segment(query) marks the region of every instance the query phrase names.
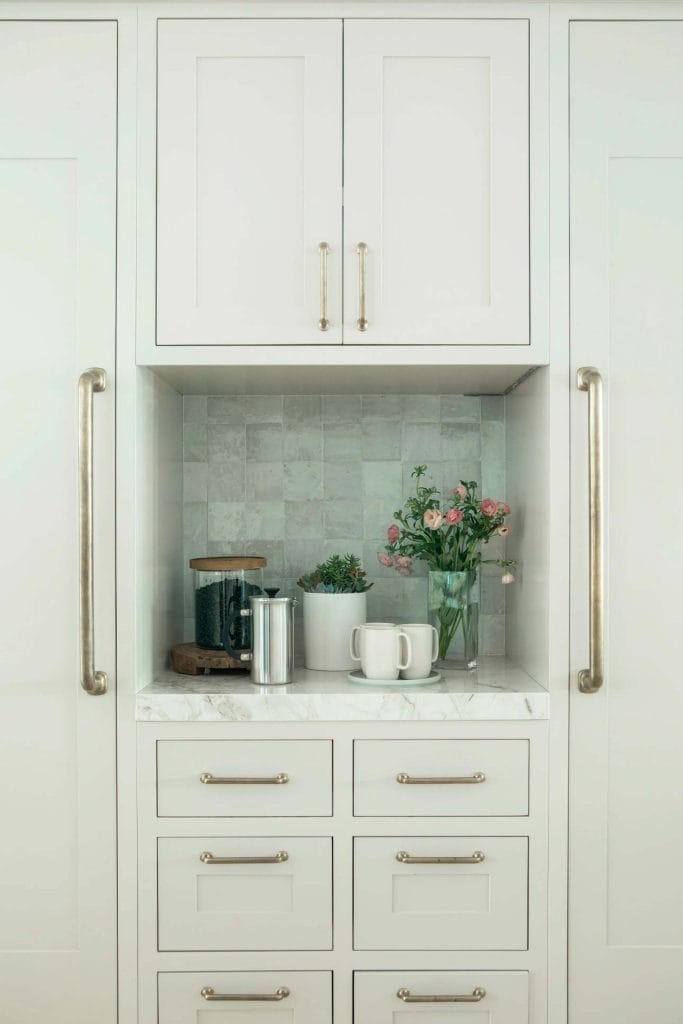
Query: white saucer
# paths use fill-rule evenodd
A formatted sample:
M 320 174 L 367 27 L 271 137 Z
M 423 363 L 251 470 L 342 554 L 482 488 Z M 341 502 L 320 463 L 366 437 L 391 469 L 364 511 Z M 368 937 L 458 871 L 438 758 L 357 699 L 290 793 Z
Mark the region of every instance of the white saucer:
M 441 681 L 441 674 L 435 670 L 427 677 L 412 679 L 368 679 L 359 669 L 349 673 L 347 677 L 349 682 L 362 685 L 371 686 L 405 687 L 429 685 Z

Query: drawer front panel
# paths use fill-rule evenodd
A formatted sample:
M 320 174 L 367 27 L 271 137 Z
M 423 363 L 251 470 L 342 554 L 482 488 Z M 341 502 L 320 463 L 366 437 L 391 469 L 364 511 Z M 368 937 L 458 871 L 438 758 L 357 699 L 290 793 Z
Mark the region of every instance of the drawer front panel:
M 409 972 L 356 972 L 354 976 L 354 1024 L 442 1024 L 455 1020 L 460 1024 L 528 1024 L 528 976 L 526 972 L 469 971 L 437 972 L 427 971 Z M 413 1002 L 408 1000 L 424 996 L 459 997 L 475 1001 L 443 1001 Z
M 522 816 L 528 814 L 529 745 L 527 739 L 515 740 L 398 740 L 356 741 L 354 745 L 354 813 L 358 816 Z
M 327 972 L 258 972 L 208 972 L 160 973 L 158 977 L 159 989 L 159 1024 L 206 1024 L 207 1019 L 213 1024 L 331 1024 L 331 974 Z M 233 996 L 245 995 L 271 997 L 262 999 L 216 999 L 222 995 Z
M 166 740 L 157 742 L 158 816 L 163 817 L 188 817 L 329 816 L 332 812 L 332 743 L 326 740 L 242 741 L 222 740 L 174 741 Z
M 329 837 L 194 837 L 190 838 L 163 838 L 158 840 L 159 951 L 202 950 L 331 949 L 332 841 Z M 221 863 L 221 859 L 236 859 L 240 862 Z
M 404 837 L 364 837 L 354 839 L 354 944 L 356 949 L 457 950 L 518 950 L 527 948 L 528 842 L 526 837 Z M 460 863 L 418 862 L 423 858 L 469 859 Z

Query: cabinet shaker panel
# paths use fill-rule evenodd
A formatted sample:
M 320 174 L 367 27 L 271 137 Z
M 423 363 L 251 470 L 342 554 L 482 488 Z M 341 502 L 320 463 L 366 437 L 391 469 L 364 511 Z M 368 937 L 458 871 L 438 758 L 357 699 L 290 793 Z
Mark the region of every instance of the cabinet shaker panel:
M 524 20 L 404 20 L 346 20 L 345 25 L 345 335 L 345 344 L 529 344 L 529 69 L 528 22 Z M 358 329 L 362 275 L 366 293 L 364 330 Z M 365 242 L 363 276 L 357 245 Z
M 333 343 L 341 341 L 341 186 L 342 108 L 341 22 L 335 20 L 161 19 L 158 24 L 157 268 L 157 345 L 192 345 Z M 319 245 L 327 242 L 328 330 L 321 330 L 321 256 Z

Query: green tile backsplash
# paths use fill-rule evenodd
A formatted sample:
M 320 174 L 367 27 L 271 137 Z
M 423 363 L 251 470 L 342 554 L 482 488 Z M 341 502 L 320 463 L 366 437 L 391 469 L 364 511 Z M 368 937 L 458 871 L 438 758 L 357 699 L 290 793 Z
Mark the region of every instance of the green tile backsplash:
M 369 617 L 377 620 L 426 621 L 426 568 L 417 562 L 415 575 L 406 579 L 378 565 L 376 558 L 395 510 L 414 486 L 410 473 L 415 463 L 429 464 L 429 481 L 446 488 L 455 486 L 460 478 L 478 480 L 484 496 L 505 497 L 505 431 L 503 398 L 442 395 L 376 395 L 266 396 L 184 396 L 183 456 L 185 599 L 185 640 L 193 639 L 193 593 L 188 558 L 209 554 L 259 553 L 268 559 L 267 582 L 296 597 L 301 594 L 295 584 L 298 575 L 335 551 L 358 553 L 375 584 L 368 594 Z M 481 643 L 483 654 L 504 654 L 505 594 L 495 571 L 482 582 Z M 296 618 L 300 643 L 300 606 Z

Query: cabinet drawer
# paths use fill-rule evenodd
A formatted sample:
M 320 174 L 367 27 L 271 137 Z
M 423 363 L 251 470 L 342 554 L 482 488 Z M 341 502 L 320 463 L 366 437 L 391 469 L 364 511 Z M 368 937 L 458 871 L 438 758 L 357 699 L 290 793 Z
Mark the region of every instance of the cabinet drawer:
M 400 740 L 356 741 L 354 747 L 354 813 L 358 816 L 521 816 L 528 814 L 529 745 L 527 740 Z
M 158 944 L 161 951 L 202 950 L 331 949 L 332 841 L 329 837 L 262 837 L 220 837 L 162 838 L 158 840 Z
M 397 972 L 355 972 L 354 977 L 354 1024 L 392 1024 L 442 1021 L 461 1021 L 468 1024 L 528 1024 L 528 976 L 526 972 L 472 971 L 437 972 L 433 971 Z M 470 996 L 469 1001 L 427 1001 L 411 1002 L 405 1001 L 416 996 Z
M 354 839 L 354 945 L 356 949 L 458 950 L 525 949 L 527 945 L 527 877 L 528 841 L 526 837 L 443 836 L 437 837 L 364 837 Z
M 158 1024 L 200 1024 L 208 1018 L 215 1024 L 242 1024 L 245 1020 L 252 1024 L 331 1024 L 331 974 L 327 972 L 298 972 L 294 971 L 270 972 L 245 972 L 210 972 L 160 973 L 158 977 L 159 1001 Z M 241 1000 L 233 998 L 240 995 L 264 996 L 264 1000 L 258 999 Z M 221 995 L 232 997 L 226 1000 L 214 998 Z
M 157 769 L 158 813 L 160 817 L 186 817 L 329 816 L 332 812 L 332 743 L 326 740 L 242 741 L 223 740 L 173 741 L 157 742 Z

